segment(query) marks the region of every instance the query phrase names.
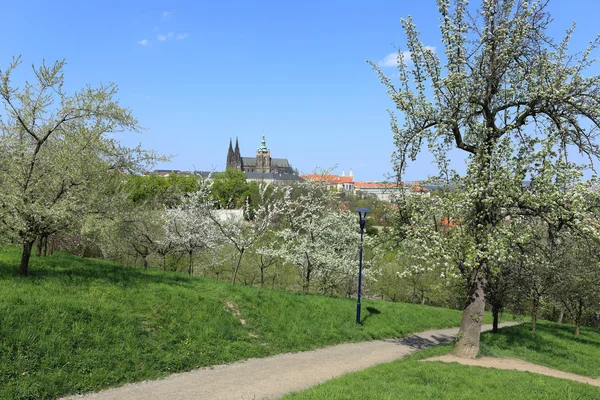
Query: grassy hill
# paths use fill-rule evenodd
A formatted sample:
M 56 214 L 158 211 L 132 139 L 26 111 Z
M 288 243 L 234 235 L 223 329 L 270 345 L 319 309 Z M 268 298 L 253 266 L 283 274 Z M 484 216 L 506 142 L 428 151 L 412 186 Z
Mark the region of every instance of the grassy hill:
M 134 269 L 99 260 L 85 259 L 59 253 L 47 258 L 32 258 L 31 275 L 25 278 L 15 275 L 20 253 L 14 248 L 0 252 L 0 399 L 40 399 L 96 390 L 129 382 L 160 377 L 171 373 L 253 357 L 262 357 L 278 353 L 305 350 L 343 342 L 402 336 L 412 332 L 459 325 L 461 312 L 425 306 L 377 301 L 363 301 L 363 326 L 354 324 L 355 300 L 303 295 L 286 292 L 245 287 L 172 273 Z

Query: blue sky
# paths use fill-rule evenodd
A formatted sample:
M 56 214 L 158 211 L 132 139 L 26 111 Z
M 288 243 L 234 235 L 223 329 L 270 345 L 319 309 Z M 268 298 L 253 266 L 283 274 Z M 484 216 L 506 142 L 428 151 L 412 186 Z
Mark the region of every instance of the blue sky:
M 74 90 L 88 84 L 114 82 L 119 85 L 121 105 L 131 108 L 145 130 L 142 134 L 119 135 L 120 141 L 131 146 L 141 142 L 143 147 L 174 156 L 171 162 L 157 167 L 177 169 L 223 170 L 230 137 L 239 137 L 242 155 L 253 157 L 264 129 L 272 157 L 285 157 L 302 172 L 338 165 L 337 172 L 352 169 L 357 180 L 380 180 L 392 170 L 390 156 L 394 149 L 386 108 L 393 107 L 377 77 L 364 60 L 381 61 L 394 50 L 394 44 L 402 47 L 403 37 L 399 19 L 412 14 L 420 30 L 425 44 L 440 48 L 437 8 L 434 0 L 410 1 L 304 1 L 295 2 L 279 1 L 65 1 L 3 1 L 2 9 L 0 69 L 4 69 L 13 55 L 22 55 L 23 63 L 17 76 L 32 79 L 28 65 L 65 58 L 67 87 Z M 555 20 L 549 33 L 560 37 L 575 19 L 578 25 L 573 42 L 574 48 L 580 49 L 599 32 L 597 18 L 600 13 L 600 2 L 580 0 L 553 0 L 550 9 Z M 436 170 L 428 155 L 409 166 L 406 180 L 422 179 Z M 460 170 L 464 163 L 457 152 L 454 165 Z M 393 66 L 385 69 L 393 75 Z

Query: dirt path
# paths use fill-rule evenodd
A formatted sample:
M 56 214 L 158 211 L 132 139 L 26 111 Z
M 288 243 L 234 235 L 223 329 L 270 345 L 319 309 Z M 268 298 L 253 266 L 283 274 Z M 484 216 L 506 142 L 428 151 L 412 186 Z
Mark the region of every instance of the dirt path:
M 465 359 L 450 355 L 434 357 L 424 360 L 425 361 L 457 362 L 464 365 L 510 370 L 524 371 L 581 382 L 590 384 L 594 386 L 600 387 L 600 379 L 596 379 L 557 370 L 520 360 L 517 359 L 503 358 L 483 357 L 475 359 Z
M 73 396 L 65 399 L 108 400 L 139 400 L 168 399 L 174 400 L 193 399 L 227 400 L 234 399 L 273 399 L 294 391 L 299 391 L 347 373 L 364 369 L 377 364 L 389 362 L 421 349 L 452 341 L 457 333 L 459 328 L 426 331 L 398 339 L 341 344 L 312 351 L 283 354 L 261 359 L 251 359 L 226 365 L 222 365 L 194 370 L 186 373 L 174 374 L 162 379 L 131 384 L 83 396 Z M 491 330 L 491 325 L 483 325 L 482 331 Z M 505 323 L 500 326 L 514 325 L 516 323 Z

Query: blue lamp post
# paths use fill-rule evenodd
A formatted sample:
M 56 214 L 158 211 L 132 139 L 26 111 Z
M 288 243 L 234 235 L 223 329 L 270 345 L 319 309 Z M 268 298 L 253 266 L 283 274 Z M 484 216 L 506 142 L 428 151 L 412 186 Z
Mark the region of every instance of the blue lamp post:
M 370 210 L 365 208 L 360 208 L 355 211 L 359 214 L 360 234 L 360 246 L 359 265 L 358 288 L 358 296 L 356 316 L 356 324 L 360 324 L 361 300 L 361 292 L 362 272 L 363 250 L 363 235 L 366 222 L 366 217 Z

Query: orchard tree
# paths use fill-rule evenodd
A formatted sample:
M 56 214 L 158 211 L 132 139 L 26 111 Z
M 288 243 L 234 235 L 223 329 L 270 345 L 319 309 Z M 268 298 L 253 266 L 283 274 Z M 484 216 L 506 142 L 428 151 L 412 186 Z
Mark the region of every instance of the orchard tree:
M 286 227 L 278 233 L 279 240 L 273 243 L 270 254 L 281 258 L 297 268 L 304 293 L 309 293 L 313 282 L 317 280 L 321 292 L 325 293 L 330 292 L 355 270 L 358 256 L 358 242 L 359 238 L 358 225 L 355 215 L 336 209 L 335 194 L 317 182 L 308 181 L 301 184 L 296 188 L 299 194 L 288 199 L 285 206 L 285 221 Z
M 457 356 L 474 358 L 479 350 L 479 339 L 485 304 L 485 290 L 488 279 L 493 272 L 491 264 L 504 243 L 502 225 L 506 217 L 504 210 L 513 195 L 519 196 L 521 182 L 508 188 L 503 161 L 532 150 L 545 138 L 552 138 L 552 149 L 566 159 L 567 149 L 575 148 L 592 160 L 598 157 L 600 150 L 595 142 L 600 122 L 600 76 L 585 76 L 586 70 L 596 61 L 590 56 L 600 43 L 597 37 L 582 53 L 569 53 L 569 42 L 573 29 L 569 29 L 563 40 L 556 42 L 545 33 L 551 20 L 547 10 L 548 1 L 527 2 L 520 0 L 484 0 L 476 13 L 470 12 L 466 0 L 438 0 L 443 55 L 421 41 L 417 29 L 411 17 L 402 20 L 410 60 L 398 51 L 399 82 L 389 79 L 375 63 L 371 63 L 403 117 L 401 122 L 392 112 L 391 125 L 397 149 L 394 153 L 395 170 L 400 181 L 410 159 L 414 161 L 425 143 L 437 159 L 442 172 L 448 172 L 448 150 L 461 149 L 468 158 L 468 169 L 461 188 L 469 197 L 461 224 L 472 239 L 471 259 L 464 265 L 469 289 L 455 349 Z M 535 200 L 537 209 L 552 208 L 557 206 L 538 196 Z M 531 166 L 521 161 L 516 178 L 523 179 Z
M 35 239 L 66 228 L 76 219 L 87 214 L 96 212 L 103 206 L 97 202 L 106 198 L 98 195 L 117 174 L 140 171 L 147 167 L 147 161 L 154 161 L 154 155 L 139 150 L 122 147 L 109 134 L 122 131 L 139 131 L 139 125 L 129 110 L 121 107 L 116 99 L 117 88 L 113 83 L 95 88 L 88 86 L 70 95 L 64 91 L 63 60 L 49 66 L 44 63 L 38 68 L 33 67 L 35 78 L 34 83 L 25 82 L 20 88 L 11 81 L 12 75 L 20 63 L 19 57 L 12 60 L 7 69 L 0 71 L 0 100 L 3 104 L 5 113 L 0 120 L 0 146 L 2 153 L 0 160 L 0 228 L 22 244 L 23 248 L 19 271 L 21 275 L 27 275 L 32 247 Z
M 162 245 L 172 247 L 188 255 L 188 275 L 194 275 L 194 253 L 200 249 L 209 249 L 217 247 L 221 243 L 220 238 L 211 218 L 211 213 L 214 207 L 212 198 L 210 192 L 211 188 L 211 184 L 208 180 L 204 180 L 200 183 L 198 191 L 182 196 L 180 204 L 172 208 L 165 208 L 163 218 L 166 222 L 165 230 L 165 234 Z
M 289 190 L 276 188 L 272 188 L 267 184 L 258 186 L 258 196 L 257 203 L 252 209 L 248 200 L 245 207 L 244 218 L 236 218 L 223 213 L 222 210 L 211 210 L 209 215 L 224 241 L 228 242 L 234 247 L 237 252 L 237 260 L 232 267 L 232 284 L 235 285 L 238 273 L 244 254 L 255 245 L 255 244 L 267 231 L 272 225 L 275 220 L 281 215 L 287 199 L 289 195 Z M 213 194 L 214 192 L 214 185 L 217 181 L 213 182 Z

